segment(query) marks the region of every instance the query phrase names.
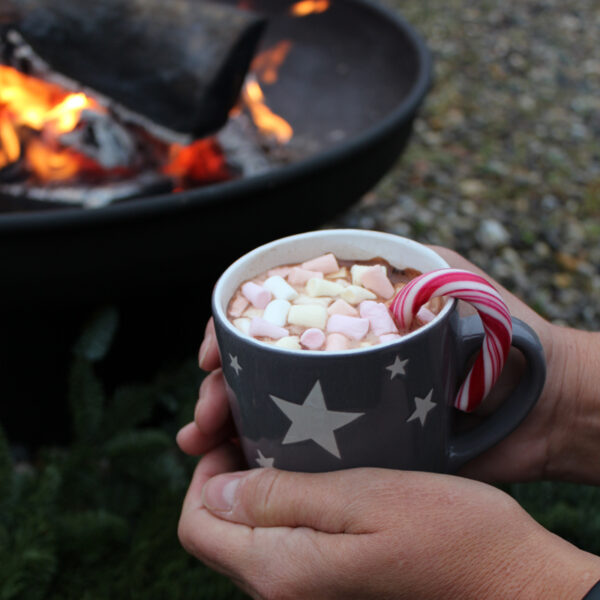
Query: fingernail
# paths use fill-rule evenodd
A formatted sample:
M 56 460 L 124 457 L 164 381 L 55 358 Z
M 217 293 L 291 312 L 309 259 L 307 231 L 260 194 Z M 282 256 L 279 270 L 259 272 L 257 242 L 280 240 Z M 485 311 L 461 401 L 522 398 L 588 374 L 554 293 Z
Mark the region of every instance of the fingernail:
M 199 359 L 199 366 L 204 369 L 203 363 L 210 346 L 212 342 L 212 335 L 207 334 L 202 343 L 200 348 Z
M 211 511 L 220 512 L 230 512 L 233 507 L 237 488 L 243 475 L 241 472 L 237 474 L 227 474 L 215 476 L 204 485 L 202 492 L 202 501 L 204 506 Z

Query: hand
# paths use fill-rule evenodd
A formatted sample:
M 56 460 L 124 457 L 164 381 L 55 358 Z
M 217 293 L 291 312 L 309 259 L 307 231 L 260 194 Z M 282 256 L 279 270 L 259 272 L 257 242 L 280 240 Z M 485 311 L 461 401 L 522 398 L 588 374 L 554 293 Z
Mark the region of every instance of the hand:
M 230 473 L 239 467 L 239 456 L 228 446 L 220 446 L 200 460 L 185 500 L 179 526 L 179 537 L 186 550 L 216 570 L 229 576 L 254 598 L 370 599 L 431 598 L 483 599 L 508 598 L 559 598 L 580 600 L 600 577 L 600 559 L 581 551 L 543 529 L 507 495 L 491 486 L 459 477 L 379 469 L 358 469 L 318 474 L 305 474 L 267 469 Z
M 544 346 L 548 367 L 548 376 L 544 392 L 528 417 L 516 430 L 500 443 L 463 467 L 459 474 L 485 481 L 515 481 L 536 480 L 555 477 L 569 478 L 569 471 L 560 472 L 554 466 L 563 453 L 561 403 L 565 384 L 562 345 L 554 340 L 564 340 L 566 330 L 553 326 L 479 269 L 456 253 L 436 246 L 435 249 L 451 266 L 476 272 L 484 276 L 499 290 L 514 316 L 518 317 L 534 328 Z M 179 431 L 177 442 L 184 452 L 194 455 L 199 455 L 234 437 L 235 433 L 230 418 L 213 321 L 208 322 L 199 355 L 199 364 L 203 369 L 211 372 L 202 383 L 194 421 Z M 505 398 L 519 377 L 522 366 L 519 352 L 513 351 L 499 381 L 475 417 L 464 415 L 463 420 L 468 421 L 488 411 Z

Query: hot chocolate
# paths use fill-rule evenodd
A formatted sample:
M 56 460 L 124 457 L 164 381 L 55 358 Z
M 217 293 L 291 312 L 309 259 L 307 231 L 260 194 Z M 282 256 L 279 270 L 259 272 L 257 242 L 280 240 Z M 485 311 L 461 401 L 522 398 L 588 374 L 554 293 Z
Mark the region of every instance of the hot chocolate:
M 281 265 L 242 283 L 231 298 L 227 308 L 227 316 L 236 328 L 245 334 L 263 342 L 286 349 L 337 351 L 374 346 L 394 341 L 429 322 L 439 313 L 445 302 L 443 298 L 434 298 L 420 310 L 409 329 L 399 329 L 389 310 L 389 305 L 398 291 L 411 280 L 420 275 L 419 271 L 410 268 L 398 269 L 382 258 L 355 261 L 338 259 L 334 254 L 328 253 L 302 263 Z

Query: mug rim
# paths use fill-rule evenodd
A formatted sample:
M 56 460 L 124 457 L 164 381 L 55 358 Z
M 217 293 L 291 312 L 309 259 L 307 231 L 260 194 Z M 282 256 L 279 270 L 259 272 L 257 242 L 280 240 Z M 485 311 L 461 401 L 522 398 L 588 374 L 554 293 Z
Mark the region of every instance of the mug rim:
M 240 265 L 274 249 L 283 242 L 291 243 L 296 240 L 314 237 L 342 237 L 348 235 L 356 237 L 382 239 L 393 242 L 398 242 L 420 252 L 441 263 L 439 268 L 450 268 L 449 264 L 438 254 L 426 246 L 409 238 L 390 233 L 373 230 L 351 229 L 341 229 L 325 229 L 305 232 L 276 239 L 259 246 L 241 256 L 235 261 L 222 273 L 214 287 L 212 295 L 212 309 L 213 317 L 236 337 L 243 341 L 260 349 L 288 355 L 311 357 L 332 357 L 336 358 L 379 351 L 396 347 L 425 333 L 446 319 L 454 309 L 457 301 L 454 297 L 447 298 L 445 306 L 432 320 L 413 331 L 391 342 L 360 348 L 332 351 L 281 348 L 256 339 L 238 330 L 229 319 L 222 307 L 222 301 L 223 289 L 231 273 L 237 270 Z

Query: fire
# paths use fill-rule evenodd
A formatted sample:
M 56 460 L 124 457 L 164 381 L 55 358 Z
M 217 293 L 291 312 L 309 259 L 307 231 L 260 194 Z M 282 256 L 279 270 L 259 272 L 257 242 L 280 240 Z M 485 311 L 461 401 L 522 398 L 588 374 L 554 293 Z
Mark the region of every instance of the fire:
M 286 59 L 292 47 L 292 43 L 288 40 L 282 40 L 276 44 L 273 48 L 262 52 L 256 56 L 251 65 L 251 70 L 264 84 L 272 84 L 276 82 L 278 78 L 278 73 L 279 69 Z
M 255 79 L 249 78 L 246 83 L 243 90 L 243 98 L 245 103 L 249 110 L 256 125 L 263 134 L 273 137 L 280 143 L 287 143 L 293 137 L 293 130 L 289 123 L 279 116 L 272 112 L 270 108 L 265 104 L 265 100 L 263 92 L 259 84 Z
M 89 166 L 90 161 L 74 152 L 59 147 L 54 138 L 74 130 L 78 124 L 83 110 L 104 110 L 99 104 L 82 93 L 72 94 L 57 86 L 23 74 L 9 67 L 0 65 L 0 169 L 16 161 L 23 156 L 30 171 L 39 181 L 62 181 L 72 178 L 82 169 Z M 32 136 L 34 132 L 39 133 L 37 137 Z
M 322 13 L 329 9 L 330 5 L 330 0 L 301 0 L 293 5 L 290 9 L 291 14 L 296 17 L 304 17 L 309 15 Z
M 225 158 L 214 139 L 210 138 L 200 140 L 188 146 L 174 144 L 170 147 L 168 164 L 162 169 L 165 174 L 175 177 L 184 186 L 187 180 L 209 182 L 223 181 L 229 179 L 231 175 L 227 166 Z

